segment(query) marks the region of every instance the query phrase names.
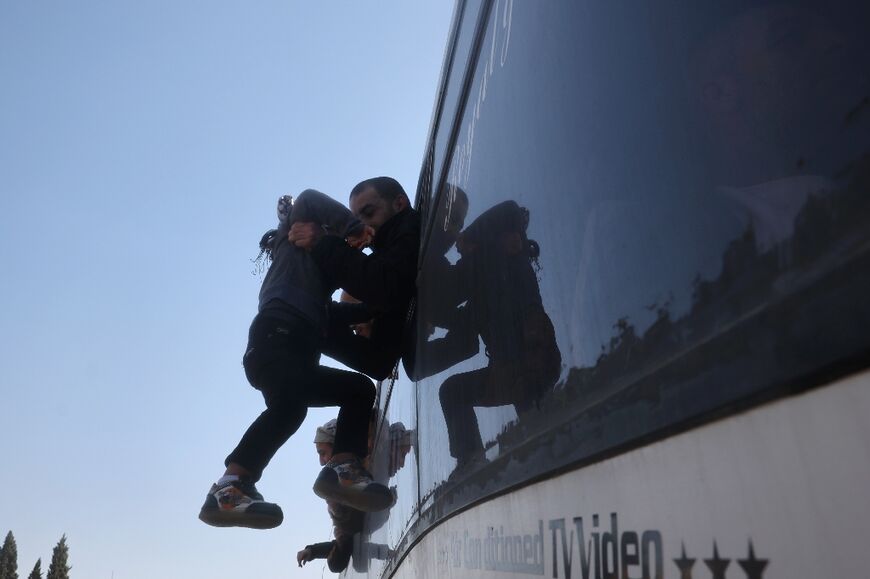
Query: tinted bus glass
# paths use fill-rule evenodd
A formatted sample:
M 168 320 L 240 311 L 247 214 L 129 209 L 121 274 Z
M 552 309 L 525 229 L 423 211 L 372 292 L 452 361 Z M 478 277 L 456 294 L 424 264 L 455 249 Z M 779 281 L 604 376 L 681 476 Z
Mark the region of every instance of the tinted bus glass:
M 400 369 L 397 376 L 380 384 L 378 403 L 378 427 L 373 438 L 371 459 L 369 467 L 375 477 L 389 486 L 395 498 L 394 504 L 387 510 L 369 514 L 365 521 L 364 533 L 358 536 L 353 559 L 353 571 L 379 577 L 386 565 L 393 560 L 396 551 L 418 511 L 418 483 L 416 448 L 416 403 L 413 385 Z
M 465 74 L 466 70 L 469 65 L 469 58 L 478 24 L 478 19 L 482 4 L 482 0 L 464 0 L 459 18 L 454 47 L 450 55 L 450 65 L 449 74 L 445 79 L 444 94 L 434 141 L 434 158 L 437 166 L 443 166 L 451 130 L 461 99 Z
M 499 490 L 746 405 L 820 383 L 867 361 L 870 273 L 870 65 L 867 3 L 659 2 L 491 2 L 488 22 L 448 168 L 435 161 L 432 173 L 437 194 L 429 215 L 431 234 L 422 259 L 414 375 L 417 393 L 421 512 L 430 521 Z

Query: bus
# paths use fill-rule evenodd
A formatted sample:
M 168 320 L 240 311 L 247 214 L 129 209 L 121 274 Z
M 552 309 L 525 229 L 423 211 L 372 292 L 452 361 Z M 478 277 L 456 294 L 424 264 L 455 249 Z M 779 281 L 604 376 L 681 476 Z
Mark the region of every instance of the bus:
M 408 319 L 410 354 L 380 390 L 372 469 L 396 494 L 393 508 L 370 516 L 356 542 L 347 578 L 539 577 L 597 579 L 776 579 L 870 576 L 866 555 L 870 526 L 870 3 L 844 0 L 718 0 L 712 1 L 457 0 L 414 204 L 423 216 L 417 300 Z

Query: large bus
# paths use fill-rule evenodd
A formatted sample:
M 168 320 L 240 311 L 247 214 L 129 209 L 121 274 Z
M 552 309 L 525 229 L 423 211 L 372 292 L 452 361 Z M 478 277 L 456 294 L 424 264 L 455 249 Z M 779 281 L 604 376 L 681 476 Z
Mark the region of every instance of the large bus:
M 615 579 L 870 578 L 870 108 L 870 2 L 836 0 L 592 1 L 582 0 L 458 0 L 415 199 L 424 219 L 417 301 L 408 318 L 409 353 L 393 379 L 380 384 L 373 470 L 395 490 L 395 506 L 368 518 L 346 577 L 533 577 Z

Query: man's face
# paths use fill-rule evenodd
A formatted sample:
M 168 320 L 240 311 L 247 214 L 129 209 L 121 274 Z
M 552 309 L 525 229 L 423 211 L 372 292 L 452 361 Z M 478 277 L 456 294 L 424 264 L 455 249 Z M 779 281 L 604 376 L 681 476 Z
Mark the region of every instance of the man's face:
M 390 202 L 381 197 L 374 188 L 370 187 L 351 198 L 350 203 L 350 210 L 361 222 L 375 230 L 375 232 L 387 221 L 407 206 L 407 200 L 403 197 L 397 198 Z
M 316 449 L 319 459 L 319 465 L 324 466 L 331 459 L 333 451 L 333 445 L 329 443 L 315 443 Z

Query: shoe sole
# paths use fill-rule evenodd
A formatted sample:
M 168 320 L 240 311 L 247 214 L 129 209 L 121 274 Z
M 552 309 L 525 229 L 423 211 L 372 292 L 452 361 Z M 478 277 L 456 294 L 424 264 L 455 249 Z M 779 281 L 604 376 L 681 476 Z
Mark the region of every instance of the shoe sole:
M 388 509 L 392 506 L 393 500 L 392 495 L 387 487 L 378 483 L 372 483 L 363 491 L 351 488 L 341 484 L 335 471 L 326 466 L 313 486 L 314 493 L 320 498 L 337 502 L 363 512 L 376 512 Z M 325 470 L 328 476 L 322 476 Z
M 283 512 L 279 516 L 261 513 L 251 513 L 228 511 L 222 511 L 218 509 L 202 509 L 199 515 L 199 519 L 210 526 L 219 527 L 240 527 L 263 530 L 278 527 L 283 521 Z

